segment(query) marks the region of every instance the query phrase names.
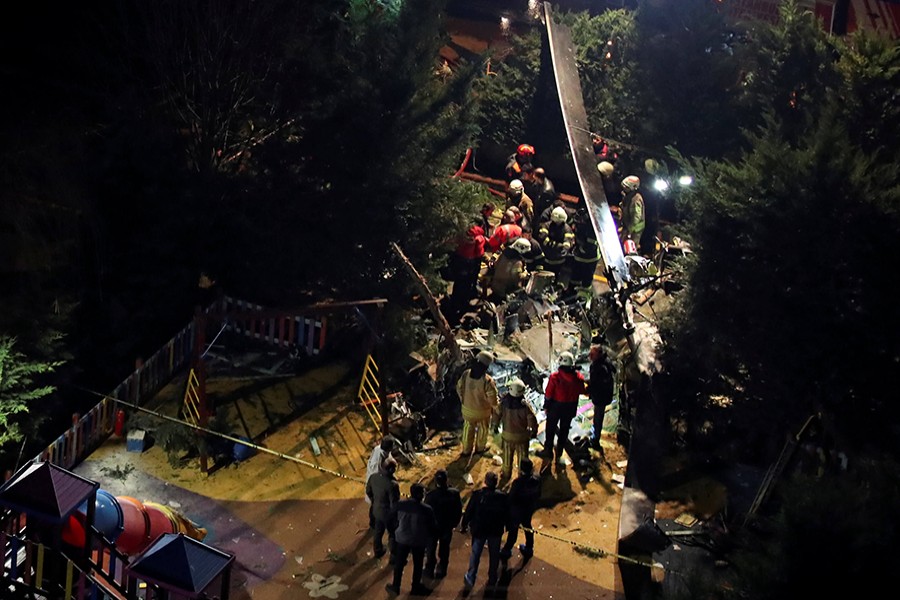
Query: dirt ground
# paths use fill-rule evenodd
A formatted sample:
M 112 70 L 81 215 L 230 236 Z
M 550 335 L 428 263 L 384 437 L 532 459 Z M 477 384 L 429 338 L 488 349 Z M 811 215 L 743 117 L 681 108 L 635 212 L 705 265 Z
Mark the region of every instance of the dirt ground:
M 111 493 L 168 505 L 209 531 L 204 542 L 236 555 L 231 598 L 272 600 L 292 598 L 386 598 L 384 587 L 392 575 L 386 558 L 374 559 L 362 480 L 370 451 L 380 438 L 363 409 L 355 401 L 359 375 L 343 364 L 329 364 L 293 378 L 211 378 L 207 389 L 237 433 L 285 457 L 261 452 L 203 475 L 195 458 L 172 467 L 161 447 L 154 445 L 142 452 L 127 452 L 125 440 L 113 437 L 75 470 Z M 533 521 L 537 533 L 534 557 L 526 563 L 516 552 L 503 579 L 506 597 L 527 599 L 548 598 L 623 599 L 615 558 L 603 557 L 597 551 L 615 552 L 621 491 L 611 476 L 624 474 L 624 452 L 611 439 L 603 441 L 607 462 L 598 459 L 596 476 L 579 478 L 571 469 L 544 474 L 542 504 Z M 459 487 L 465 500 L 489 469 L 498 469 L 491 452 L 472 461 L 460 456 L 459 446 L 441 447 L 443 432 L 436 432 L 411 464 L 403 460 L 398 475 L 403 495 L 416 480 L 430 483 L 436 469 L 447 468 L 453 485 Z M 466 597 L 462 583 L 469 555 L 469 535 L 454 535 L 449 573 L 443 580 L 428 581 L 433 599 Z M 180 407 L 184 381 L 174 381 L 147 408 L 173 417 Z M 476 587 L 467 595 L 482 597 L 488 560 L 484 556 Z M 404 574 L 403 597 L 409 592 L 411 565 Z M 312 437 L 317 441 L 319 453 L 314 452 Z

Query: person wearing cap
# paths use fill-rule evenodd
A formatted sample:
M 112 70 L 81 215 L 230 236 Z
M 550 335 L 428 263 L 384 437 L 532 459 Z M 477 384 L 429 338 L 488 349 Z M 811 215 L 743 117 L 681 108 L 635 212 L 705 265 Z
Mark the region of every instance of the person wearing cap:
M 493 354 L 486 351 L 482 351 L 477 354 L 475 364 L 463 372 L 456 384 L 456 391 L 460 399 L 463 422 L 462 439 L 462 451 L 464 455 L 474 451 L 479 453 L 486 452 L 491 419 L 499 396 L 495 380 L 486 372 L 494 360 Z
M 501 456 L 502 460 L 501 479 L 506 481 L 511 477 L 513 465 L 520 461 L 528 456 L 528 445 L 530 441 L 537 433 L 537 422 L 536 417 L 530 406 L 523 400 L 526 388 L 524 382 L 516 377 L 509 381 L 507 391 L 500 399 L 495 415 L 495 423 L 501 427 Z
M 521 237 L 523 233 L 521 226 L 516 223 L 516 216 L 514 211 L 507 209 L 504 213 L 499 226 L 495 228 L 493 233 L 485 243 L 485 251 L 494 252 L 500 251 L 503 247 L 517 238 Z
M 437 533 L 430 542 L 426 553 L 424 575 L 430 579 L 440 579 L 446 575 L 449 562 L 450 548 L 454 529 L 459 525 L 462 514 L 462 504 L 460 492 L 457 488 L 449 486 L 447 470 L 441 469 L 435 473 L 434 479 L 436 487 L 425 495 L 425 503 L 433 508 L 437 521 Z
M 628 240 L 632 240 L 639 250 L 642 250 L 640 243 L 646 224 L 644 199 L 639 190 L 641 182 L 637 176 L 631 175 L 622 180 L 622 210 L 620 238 L 623 244 Z
M 557 465 L 565 465 L 563 455 L 572 421 L 577 413 L 578 401 L 580 396 L 586 393 L 586 384 L 583 376 L 576 368 L 573 354 L 569 352 L 562 352 L 559 357 L 559 369 L 550 375 L 545 391 L 545 399 L 544 408 L 547 417 L 543 457 L 552 458 L 554 454 L 554 444 Z

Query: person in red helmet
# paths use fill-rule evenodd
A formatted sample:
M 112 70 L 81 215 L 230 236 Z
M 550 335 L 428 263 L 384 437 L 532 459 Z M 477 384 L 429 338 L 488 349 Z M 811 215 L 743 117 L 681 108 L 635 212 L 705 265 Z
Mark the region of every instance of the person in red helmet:
M 514 154 L 509 157 L 506 168 L 506 181 L 508 183 L 515 179 L 522 180 L 525 176 L 526 169 L 532 167 L 535 153 L 534 147 L 528 144 L 520 144 Z

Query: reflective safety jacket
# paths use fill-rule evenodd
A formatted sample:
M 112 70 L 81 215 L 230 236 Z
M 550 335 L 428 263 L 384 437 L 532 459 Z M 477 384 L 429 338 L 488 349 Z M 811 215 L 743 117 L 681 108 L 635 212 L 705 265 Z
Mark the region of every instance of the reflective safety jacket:
M 536 237 L 542 248 L 544 253 L 545 261 L 548 265 L 558 265 L 563 263 L 570 252 L 574 244 L 574 233 L 571 228 L 567 223 L 554 223 L 550 220 L 541 224 Z
M 507 244 L 517 238 L 522 236 L 522 228 L 518 225 L 513 223 L 501 224 L 495 229 L 493 234 L 485 244 L 486 248 L 492 252 L 496 252 L 500 250 Z
M 486 373 L 480 378 L 471 378 L 471 370 L 467 368 L 456 383 L 456 390 L 462 405 L 462 418 L 471 421 L 481 421 L 490 419 L 497 403 L 498 393 L 496 384 L 492 377 Z

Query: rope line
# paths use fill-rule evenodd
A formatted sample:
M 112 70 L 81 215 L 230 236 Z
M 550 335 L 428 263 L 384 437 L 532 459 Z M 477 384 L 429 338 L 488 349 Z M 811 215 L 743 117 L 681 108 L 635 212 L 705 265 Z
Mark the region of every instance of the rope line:
M 261 452 L 275 456 L 339 478 L 365 485 L 366 483 L 363 479 L 355 477 L 305 461 L 294 456 L 275 451 L 257 444 L 225 434 L 144 408 L 132 405 L 130 402 L 82 388 L 85 391 L 123 405 L 131 409 L 135 409 L 160 419 L 185 426 L 185 427 L 253 448 Z M 615 553 L 579 542 L 520 525 L 519 528 L 530 533 L 564 543 L 596 554 L 603 558 L 613 558 L 617 560 L 645 567 L 661 569 L 668 573 L 675 572 L 658 564 Z

